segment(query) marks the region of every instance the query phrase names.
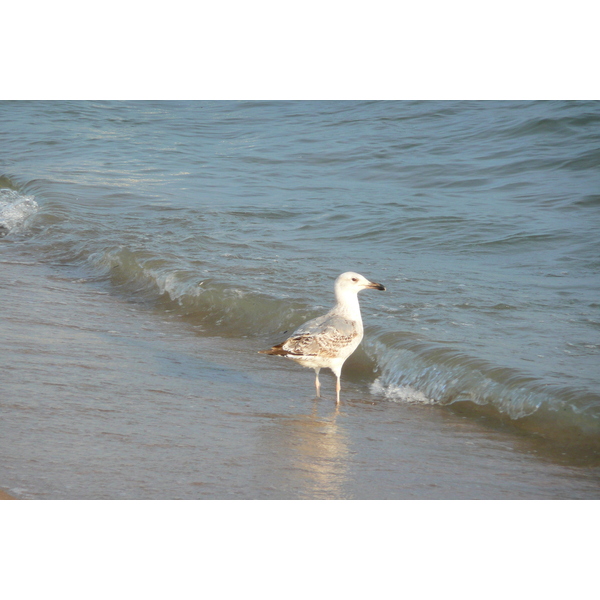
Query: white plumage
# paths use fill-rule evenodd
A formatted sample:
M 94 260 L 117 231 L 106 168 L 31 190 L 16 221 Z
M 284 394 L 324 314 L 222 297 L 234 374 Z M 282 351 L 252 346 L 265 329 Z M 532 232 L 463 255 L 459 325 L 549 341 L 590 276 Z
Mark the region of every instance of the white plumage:
M 364 334 L 361 314 L 357 294 L 364 289 L 386 290 L 384 286 L 370 281 L 358 273 L 347 272 L 340 275 L 335 282 L 336 305 L 327 314 L 304 323 L 285 341 L 261 353 L 286 357 L 304 366 L 314 369 L 316 374 L 315 384 L 317 396 L 320 396 L 319 372 L 321 368 L 329 368 L 336 376 L 336 394 L 338 404 L 340 400 L 340 379 L 342 366 L 348 357 L 353 353 L 360 343 Z

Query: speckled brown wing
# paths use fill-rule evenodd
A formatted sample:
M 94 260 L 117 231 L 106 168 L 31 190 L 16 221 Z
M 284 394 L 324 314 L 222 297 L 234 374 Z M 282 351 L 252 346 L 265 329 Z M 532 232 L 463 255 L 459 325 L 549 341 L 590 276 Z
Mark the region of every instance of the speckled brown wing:
M 337 356 L 341 349 L 351 344 L 360 334 L 354 322 L 336 315 L 327 315 L 313 320 L 306 323 L 297 330 L 283 343 L 273 347 L 274 353 L 294 357 L 292 356 L 302 357 L 319 356 L 324 358 Z

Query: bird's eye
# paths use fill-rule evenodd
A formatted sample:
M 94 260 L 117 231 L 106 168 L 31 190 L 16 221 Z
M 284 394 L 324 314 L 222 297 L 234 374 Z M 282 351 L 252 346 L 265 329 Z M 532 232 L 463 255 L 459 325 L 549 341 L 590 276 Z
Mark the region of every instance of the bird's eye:
M 352 280 L 353 282 L 357 282 L 359 280 L 356 278 L 352 278 Z

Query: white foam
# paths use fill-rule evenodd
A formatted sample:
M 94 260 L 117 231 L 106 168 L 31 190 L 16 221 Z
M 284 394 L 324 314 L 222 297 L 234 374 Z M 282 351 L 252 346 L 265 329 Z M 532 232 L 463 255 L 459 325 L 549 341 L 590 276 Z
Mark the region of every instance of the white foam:
M 409 386 L 390 385 L 386 385 L 381 382 L 381 378 L 377 378 L 371 385 L 370 393 L 377 395 L 383 395 L 388 399 L 397 402 L 403 402 L 415 404 L 435 404 L 434 400 L 429 398 L 421 392 Z
M 32 196 L 24 196 L 13 190 L 9 189 L 0 189 L 0 237 L 6 235 L 12 231 L 21 228 L 27 218 L 38 211 L 39 206 Z

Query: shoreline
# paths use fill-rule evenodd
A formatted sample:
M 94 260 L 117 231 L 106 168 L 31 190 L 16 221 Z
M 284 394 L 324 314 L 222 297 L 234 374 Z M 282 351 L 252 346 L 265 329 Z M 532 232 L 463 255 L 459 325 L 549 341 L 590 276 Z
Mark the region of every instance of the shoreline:
M 537 435 L 517 434 L 511 427 L 438 406 L 388 401 L 372 396 L 363 379 L 346 374 L 341 405 L 335 405 L 333 375 L 323 376 L 323 399 L 313 398 L 313 374 L 285 361 L 260 358 L 258 338 L 202 336 L 188 324 L 162 317 L 95 288 L 49 272 L 43 264 L 1 261 L 0 284 L 9 309 L 0 326 L 4 337 L 14 342 L 0 347 L 0 355 L 10 377 L 3 381 L 3 392 L 15 401 L 3 404 L 5 431 L 0 441 L 4 456 L 0 478 L 6 489 L 27 491 L 14 499 L 93 500 L 361 499 L 365 500 L 600 499 L 600 465 L 586 467 L 556 451 L 549 452 Z M 11 494 L 0 490 L 0 499 L 12 499 Z M 30 377 L 17 376 L 26 370 Z

